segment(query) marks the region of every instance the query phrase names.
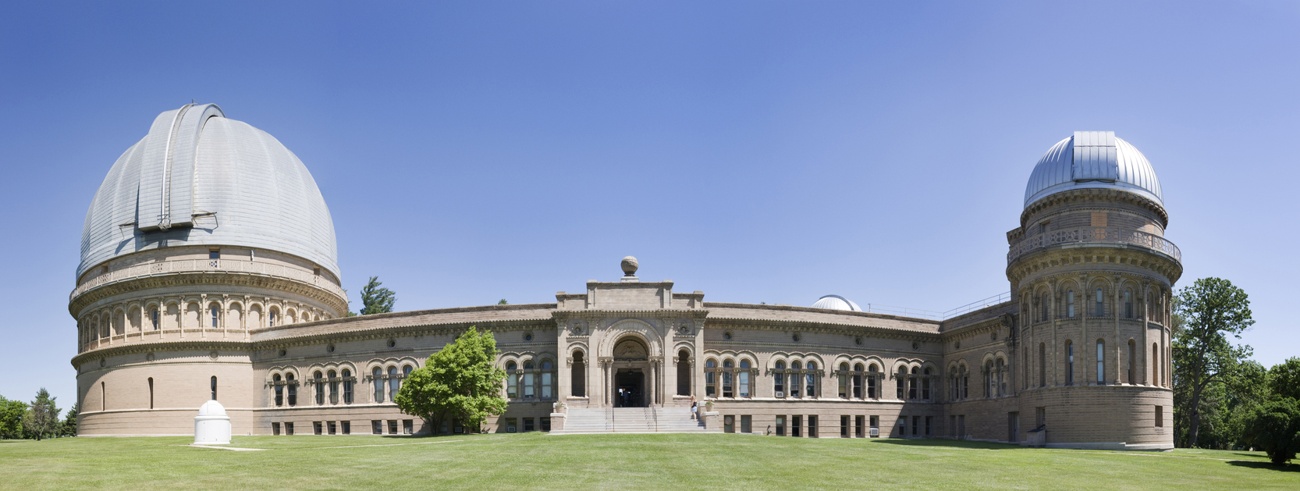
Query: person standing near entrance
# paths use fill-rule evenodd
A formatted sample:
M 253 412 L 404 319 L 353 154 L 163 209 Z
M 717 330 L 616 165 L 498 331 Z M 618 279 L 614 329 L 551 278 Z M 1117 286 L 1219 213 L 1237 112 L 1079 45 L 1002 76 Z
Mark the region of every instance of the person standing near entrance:
M 695 396 L 691 395 L 690 404 L 691 419 L 696 421 L 697 417 L 697 405 Z

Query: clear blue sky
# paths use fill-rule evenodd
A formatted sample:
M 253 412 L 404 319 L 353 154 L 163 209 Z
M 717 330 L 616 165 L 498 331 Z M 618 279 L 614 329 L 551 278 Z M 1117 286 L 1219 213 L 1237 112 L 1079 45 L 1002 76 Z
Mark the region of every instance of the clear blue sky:
M 75 401 L 75 323 L 67 311 L 84 217 L 91 198 L 116 157 L 145 134 L 155 115 L 191 101 L 219 103 L 227 114 L 275 135 L 307 164 L 333 212 L 345 285 L 354 295 L 372 274 L 398 293 L 398 310 L 492 304 L 553 302 L 556 290 L 581 291 L 587 279 L 613 280 L 622 255 L 638 255 L 643 279 L 675 279 L 679 291 L 703 290 L 707 300 L 809 305 L 822 294 L 839 293 L 860 303 L 942 311 L 1005 291 L 1005 232 L 1017 226 L 1026 179 L 1041 154 L 1075 130 L 1113 130 L 1146 153 L 1162 181 L 1171 220 L 1167 236 L 1185 253 L 1182 286 L 1207 275 L 1226 277 L 1249 292 L 1257 324 L 1244 338 L 1266 366 L 1300 354 L 1294 308 L 1300 295 L 1296 144 L 1300 133 L 1300 3 L 1294 2 L 740 2 L 434 2 L 381 7 L 287 2 L 76 2 L 7 2 L 0 6 L 0 213 L 0 296 L 10 305 L 0 322 L 0 395 L 27 400 L 45 385 L 66 409 Z

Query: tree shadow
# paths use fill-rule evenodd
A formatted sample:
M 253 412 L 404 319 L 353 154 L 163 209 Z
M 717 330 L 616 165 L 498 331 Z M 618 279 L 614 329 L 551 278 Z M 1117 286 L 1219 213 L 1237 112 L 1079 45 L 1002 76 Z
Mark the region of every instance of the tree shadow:
M 1234 466 L 1258 469 L 1264 469 L 1282 472 L 1293 473 L 1300 473 L 1300 465 L 1292 464 L 1287 464 L 1279 466 L 1269 462 L 1255 461 L 1228 461 L 1227 463 Z

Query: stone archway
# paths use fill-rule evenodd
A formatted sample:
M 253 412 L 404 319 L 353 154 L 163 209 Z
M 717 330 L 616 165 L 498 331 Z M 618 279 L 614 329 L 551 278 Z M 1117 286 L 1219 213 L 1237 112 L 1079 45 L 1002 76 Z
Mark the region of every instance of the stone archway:
M 638 336 L 626 335 L 619 339 L 614 345 L 612 352 L 613 375 L 610 388 L 611 404 L 615 407 L 645 407 L 654 403 L 650 380 L 651 366 L 649 359 L 649 348 Z

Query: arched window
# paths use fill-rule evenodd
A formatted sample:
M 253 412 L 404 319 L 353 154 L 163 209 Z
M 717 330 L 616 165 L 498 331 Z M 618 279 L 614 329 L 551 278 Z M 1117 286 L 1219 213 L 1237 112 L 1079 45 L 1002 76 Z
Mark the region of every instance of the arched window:
M 773 386 L 776 397 L 785 397 L 785 365 L 783 361 L 778 361 L 774 363 L 773 374 Z
M 1099 287 L 1095 290 L 1094 300 L 1094 316 L 1101 317 L 1105 317 L 1103 289 Z
M 1128 367 L 1126 380 L 1128 384 L 1136 384 L 1136 348 L 1134 340 L 1130 339 L 1128 342 Z
M 585 381 L 586 369 L 584 353 L 580 351 L 573 352 L 573 358 L 571 378 L 572 395 L 576 397 L 585 397 Z
M 817 363 L 810 361 L 806 363 L 805 384 L 805 397 L 817 397 L 816 383 L 817 379 Z
M 542 361 L 541 366 L 541 383 L 542 387 L 541 392 L 541 398 L 545 400 L 553 399 L 553 387 L 554 371 L 555 369 L 553 361 L 547 359 Z
M 211 400 L 217 400 L 217 376 L 211 376 L 210 381 L 211 396 Z
M 397 366 L 390 366 L 387 371 L 389 391 L 388 398 L 391 401 L 396 395 L 400 387 L 401 378 L 398 375 Z
M 739 364 L 738 383 L 739 396 L 743 398 L 747 398 L 751 397 L 752 390 L 751 385 L 751 365 L 749 360 L 742 359 Z
M 924 400 L 931 400 L 931 368 L 927 367 L 923 370 L 923 374 L 921 380 L 921 398 Z
M 722 396 L 727 398 L 734 397 L 733 385 L 732 383 L 734 368 L 734 361 L 730 359 L 723 360 L 723 369 L 721 373 L 722 383 Z
M 916 366 L 910 369 L 910 374 L 908 378 L 908 400 L 916 400 L 918 397 L 918 386 L 919 370 Z
M 315 405 L 323 405 L 325 400 L 325 382 L 322 373 L 316 370 L 313 374 L 312 380 L 315 397 Z
M 268 327 L 275 327 L 277 322 L 278 314 L 278 310 L 273 308 L 269 311 L 268 316 Z
M 522 392 L 525 399 L 536 398 L 536 390 L 534 386 L 535 382 L 535 366 L 532 360 L 526 360 L 523 364 L 524 374 L 523 372 Z
M 214 329 L 219 327 L 220 307 L 214 303 L 210 305 L 209 309 L 210 315 L 210 327 Z
M 149 392 L 149 409 L 154 409 L 154 379 L 150 376 L 147 380 Z
M 288 406 L 292 407 L 296 406 L 297 400 L 297 384 L 294 374 L 290 373 L 286 375 L 286 380 L 287 402 Z
M 1153 343 L 1152 346 L 1151 360 L 1152 368 L 1152 381 L 1150 385 L 1158 386 L 1162 380 L 1160 376 L 1160 352 L 1158 343 Z
M 802 381 L 802 364 L 798 361 L 791 362 L 791 368 L 789 372 L 789 384 L 790 396 L 795 398 L 800 397 Z
M 1131 289 L 1125 289 L 1123 293 L 1124 313 L 1124 317 L 1130 319 L 1134 318 L 1133 297 L 1133 293 Z
M 706 365 L 705 376 L 706 388 L 705 393 L 706 397 L 716 397 L 716 370 L 717 364 L 715 360 L 711 359 L 706 359 Z
M 959 397 L 961 399 L 967 399 L 969 396 L 968 392 L 969 380 L 969 371 L 967 365 L 961 365 L 959 368 L 959 388 L 960 392 Z
M 869 365 L 867 381 L 868 387 L 867 396 L 871 399 L 879 399 L 880 397 L 879 387 L 880 373 L 876 364 L 873 363 Z
M 1072 289 L 1067 291 L 1066 298 L 1067 318 L 1075 318 L 1075 293 Z
M 280 374 L 275 374 L 272 381 L 274 394 L 274 406 L 279 407 L 283 406 L 284 388 L 282 384 L 282 378 Z
M 958 400 L 958 375 L 956 366 L 950 366 L 948 374 L 948 395 L 947 393 L 948 400 L 953 401 Z
M 678 352 L 677 363 L 677 395 L 686 396 L 691 394 L 690 390 L 692 373 L 690 367 L 691 364 L 689 351 L 682 350 Z
M 982 372 L 984 383 L 984 398 L 990 398 L 995 395 L 994 384 L 994 365 L 992 360 L 987 360 L 984 365 Z
M 384 377 L 382 369 L 376 366 L 372 371 L 372 376 L 373 396 L 376 403 L 383 403 L 385 399 L 384 394 L 385 394 L 384 387 Z
M 863 367 L 860 363 L 854 365 L 854 369 L 851 380 L 851 393 L 853 398 L 858 399 L 863 399 Z
M 337 371 L 331 370 L 327 373 L 329 392 L 329 401 L 332 406 L 338 404 L 339 396 L 338 392 L 339 386 L 339 380 L 337 376 Z
M 1042 293 L 1039 298 L 1039 302 L 1041 311 L 1040 320 L 1045 321 L 1049 320 L 1049 314 L 1048 293 Z
M 160 313 L 157 307 L 153 307 L 150 311 L 150 315 L 151 323 L 153 330 L 160 330 Z
M 848 363 L 841 363 L 841 364 L 837 372 L 838 388 L 838 397 L 843 398 L 848 398 L 849 390 L 849 373 L 850 371 Z
M 1040 343 L 1038 354 L 1038 365 L 1039 387 L 1046 387 L 1046 368 L 1045 343 Z
M 507 373 L 506 382 L 507 397 L 513 399 L 518 397 L 518 391 L 517 364 L 513 361 L 509 361 L 506 365 L 505 369 Z
M 1005 360 L 999 357 L 996 362 L 995 373 L 996 373 L 995 390 L 996 396 L 1000 397 L 1006 395 L 1005 373 L 1006 369 Z
M 353 392 L 354 394 L 354 383 L 355 381 L 350 369 L 344 368 L 341 373 L 342 377 L 343 391 L 343 400 L 344 404 L 352 404 L 354 399 Z
M 899 367 L 896 376 L 896 395 L 897 399 L 902 400 L 905 398 L 906 390 L 906 380 L 908 376 L 907 369 L 904 367 Z
M 1096 343 L 1096 381 L 1099 385 L 1105 383 L 1104 352 L 1104 342 L 1102 339 L 1098 339 Z
M 1072 385 L 1073 381 L 1074 355 L 1072 343 L 1069 339 L 1065 343 L 1065 385 Z

